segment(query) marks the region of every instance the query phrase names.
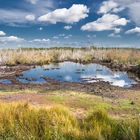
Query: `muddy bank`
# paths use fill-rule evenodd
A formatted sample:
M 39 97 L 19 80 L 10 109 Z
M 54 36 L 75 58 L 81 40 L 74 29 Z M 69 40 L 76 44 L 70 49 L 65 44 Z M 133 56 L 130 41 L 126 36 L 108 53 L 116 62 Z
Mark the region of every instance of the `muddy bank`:
M 140 89 L 140 85 L 137 85 L 133 87 L 129 88 L 122 88 L 114 86 L 112 86 L 107 82 L 101 82 L 85 84 L 83 83 L 79 83 L 61 82 L 57 81 L 52 79 L 46 78 L 47 83 L 43 84 L 22 84 L 18 82 L 13 78 L 11 76 L 11 79 L 13 83 L 8 85 L 2 84 L 0 84 L 0 90 L 19 90 L 25 90 L 27 89 L 40 91 L 57 90 L 71 90 L 76 91 L 85 92 L 96 95 L 104 97 L 115 98 L 121 97 L 129 91 L 139 91 Z
M 15 66 L 0 66 L 0 79 L 5 78 L 14 77 L 21 74 L 21 72 L 22 72 L 31 68 L 33 68 L 33 66 L 25 65 L 19 65 Z
M 138 66 L 131 66 L 129 70 L 127 71 L 133 73 L 137 76 L 138 76 L 139 80 L 140 78 L 140 65 L 136 65 Z

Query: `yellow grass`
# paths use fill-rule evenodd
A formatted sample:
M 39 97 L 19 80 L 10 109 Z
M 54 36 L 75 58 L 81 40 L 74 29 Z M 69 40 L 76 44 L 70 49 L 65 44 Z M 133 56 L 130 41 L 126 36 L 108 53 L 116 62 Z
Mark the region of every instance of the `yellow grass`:
M 140 129 L 139 122 L 139 118 L 131 118 L 123 120 L 121 119 L 115 119 L 109 116 L 106 111 L 102 110 L 95 110 L 89 113 L 89 114 L 86 118 L 80 119 L 76 118 L 68 109 L 62 106 L 55 106 L 49 109 L 44 107 L 37 108 L 30 105 L 26 103 L 0 103 L 0 139 L 3 140 L 140 140 L 139 129 Z

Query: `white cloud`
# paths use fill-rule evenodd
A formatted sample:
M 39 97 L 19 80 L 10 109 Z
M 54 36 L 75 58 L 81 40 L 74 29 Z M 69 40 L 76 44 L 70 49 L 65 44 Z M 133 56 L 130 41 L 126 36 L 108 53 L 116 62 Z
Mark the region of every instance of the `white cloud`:
M 121 32 L 121 29 L 119 28 L 115 28 L 114 31 L 115 34 L 117 34 Z
M 136 28 L 128 30 L 127 32 L 126 30 L 126 34 L 127 34 L 140 33 L 140 27 L 136 27 Z
M 49 42 L 51 40 L 49 39 L 34 39 L 33 42 Z
M 82 4 L 73 4 L 72 7 L 71 6 L 68 10 L 67 8 L 57 9 L 44 15 L 39 17 L 38 20 L 41 22 L 48 22 L 54 24 L 58 23 L 56 22 L 68 23 L 70 24 L 78 22 L 82 19 L 86 19 L 84 18 L 88 17 L 89 9 L 87 8 L 88 7 Z
M 35 15 L 31 14 L 30 15 L 26 15 L 25 18 L 27 21 L 34 21 L 35 19 Z
M 118 15 L 112 14 L 106 14 L 104 15 L 100 18 L 95 21 L 91 22 L 90 22 L 86 24 L 81 27 L 81 30 L 86 31 L 99 31 L 112 30 L 116 32 L 119 32 L 119 28 L 117 27 L 124 26 L 129 22 L 128 20 L 124 18 L 120 18 Z
M 124 26 L 130 21 L 125 18 L 117 18 L 119 19 L 115 20 L 113 24 L 117 26 L 120 25 L 120 26 Z
M 5 37 L 0 37 L 0 42 L 4 42 L 2 43 L 7 42 L 20 42 L 25 40 L 22 38 L 20 38 L 16 36 L 3 36 Z
M 118 4 L 115 2 L 111 0 L 107 1 L 104 1 L 101 6 L 98 12 L 98 13 L 103 14 L 105 14 L 109 12 L 113 9 L 118 7 Z
M 128 15 L 133 22 L 137 25 L 140 25 L 140 11 L 139 13 L 140 5 L 140 0 L 112 0 L 115 2 L 121 7 L 127 9 L 128 11 L 127 10 L 126 15 Z
M 127 17 L 128 15 L 131 20 L 132 21 L 138 26 L 140 26 L 140 11 L 139 13 L 140 5 L 140 0 L 108 0 L 106 1 L 105 1 L 102 3 L 100 8 L 99 9 L 98 13 L 102 14 L 113 13 L 117 13 L 123 11 L 125 9 L 127 10 L 126 15 Z
M 118 13 L 124 10 L 125 8 L 122 4 L 121 6 L 119 2 L 118 4 L 118 2 L 114 0 L 115 1 L 111 0 L 107 0 L 109 1 L 104 1 L 99 9 L 98 13 L 101 14 L 114 13 Z
M 124 10 L 126 8 L 124 7 L 119 7 L 112 9 L 113 14 L 114 13 L 118 13 Z
M 0 23 L 5 24 L 7 24 L 11 26 L 25 26 L 25 24 L 29 23 L 33 20 L 30 21 L 30 17 L 29 20 L 27 20 L 28 18 L 28 16 L 26 20 L 26 16 L 29 15 L 34 15 L 35 17 L 39 17 L 39 16 L 44 14 L 50 12 L 50 9 L 54 9 L 57 4 L 58 3 L 54 3 L 54 0 L 39 0 L 35 2 L 37 3 L 35 4 L 24 3 L 20 9 L 18 8 L 16 8 L 12 7 L 8 9 L 4 8 L 0 8 Z M 38 22 L 36 19 L 34 23 L 38 23 Z M 28 2 L 32 1 L 30 0 L 28 0 Z M 23 0 L 26 1 L 27 1 L 27 0 Z
M 28 2 L 32 4 L 36 4 L 38 0 L 25 0 Z
M 5 36 L 7 34 L 5 32 L 1 31 L 0 32 L 0 36 Z
M 28 12 L 19 10 L 14 10 L 0 9 L 0 22 L 3 23 L 10 23 L 8 24 L 15 23 L 25 23 L 26 21 L 25 16 L 29 14 Z
M 120 38 L 122 36 L 114 33 L 112 33 L 107 36 L 109 37 Z
M 132 4 L 128 5 L 129 11 L 128 13 L 130 18 L 131 18 L 132 21 L 136 23 L 136 25 L 140 26 L 140 11 L 139 13 L 140 7 L 140 2 L 133 2 Z
M 64 26 L 65 31 L 66 30 L 69 30 L 73 27 L 69 25 L 68 26 Z

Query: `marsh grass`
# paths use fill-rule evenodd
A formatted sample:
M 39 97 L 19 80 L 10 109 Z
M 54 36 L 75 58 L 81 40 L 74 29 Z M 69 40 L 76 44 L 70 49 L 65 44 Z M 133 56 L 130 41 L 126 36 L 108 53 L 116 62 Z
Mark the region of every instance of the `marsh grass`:
M 140 64 L 140 50 L 138 49 L 124 49 L 112 48 L 108 49 L 98 48 L 62 48 L 42 49 L 33 49 L 29 48 L 27 49 L 1 49 L 0 52 L 0 63 L 9 65 L 26 64 L 42 64 L 40 65 L 47 64 L 53 62 L 65 61 L 66 60 L 79 62 L 83 62 L 88 63 L 93 61 L 94 60 L 98 60 L 106 62 L 112 62 L 126 64 Z
M 3 140 L 140 140 L 139 131 L 140 128 L 139 123 L 139 118 L 128 118 L 124 119 L 118 118 L 120 119 L 113 118 L 107 114 L 106 110 L 100 109 L 91 111 L 88 115 L 84 118 L 79 119 L 75 116 L 66 108 L 62 106 L 55 106 L 51 108 L 39 107 L 37 108 L 26 103 L 0 103 L 0 139 Z

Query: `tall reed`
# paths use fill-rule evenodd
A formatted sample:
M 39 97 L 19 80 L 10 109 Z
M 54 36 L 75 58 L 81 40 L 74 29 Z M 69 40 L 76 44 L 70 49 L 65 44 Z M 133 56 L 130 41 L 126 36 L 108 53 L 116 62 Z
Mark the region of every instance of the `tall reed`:
M 0 64 L 14 65 L 21 64 L 47 64 L 47 63 L 63 61 L 68 60 L 79 62 L 87 62 L 85 63 L 91 62 L 95 60 L 110 62 L 120 63 L 125 64 L 131 64 L 135 65 L 136 64 L 140 64 L 140 50 L 136 49 L 118 49 L 110 48 L 112 49 L 107 49 L 85 48 L 81 49 L 69 48 L 54 48 L 52 49 L 4 49 L 0 50 Z

